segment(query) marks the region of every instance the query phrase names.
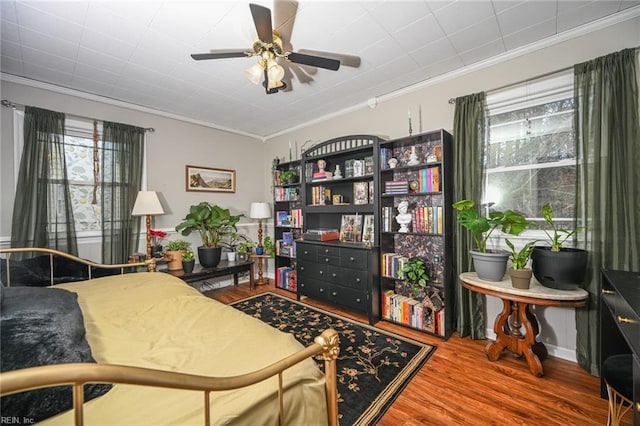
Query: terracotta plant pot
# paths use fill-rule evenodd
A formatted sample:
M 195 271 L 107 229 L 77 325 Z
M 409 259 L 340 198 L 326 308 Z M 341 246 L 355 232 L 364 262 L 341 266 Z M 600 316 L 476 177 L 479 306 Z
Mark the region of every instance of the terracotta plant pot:
M 167 266 L 168 270 L 172 271 L 177 270 L 182 270 L 182 255 L 183 251 L 166 251 L 165 256 L 168 261 Z
M 532 270 L 528 268 L 522 269 L 514 269 L 510 271 L 511 281 L 513 287 L 519 289 L 529 289 L 531 281 L 532 275 Z

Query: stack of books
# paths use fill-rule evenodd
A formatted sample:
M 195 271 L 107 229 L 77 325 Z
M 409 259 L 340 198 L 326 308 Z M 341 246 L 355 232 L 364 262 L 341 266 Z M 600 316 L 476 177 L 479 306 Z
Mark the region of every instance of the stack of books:
M 401 181 L 389 181 L 385 182 L 385 194 L 389 195 L 408 194 L 408 181 L 403 180 Z
M 322 228 L 320 229 L 308 229 L 304 234 L 304 239 L 307 240 L 319 241 L 323 241 L 340 240 L 340 233 L 338 229 Z

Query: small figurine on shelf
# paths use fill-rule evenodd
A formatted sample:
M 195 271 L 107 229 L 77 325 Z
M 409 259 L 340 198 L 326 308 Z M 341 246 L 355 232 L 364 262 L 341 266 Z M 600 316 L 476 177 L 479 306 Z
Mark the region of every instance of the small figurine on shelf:
M 389 168 L 393 169 L 397 167 L 398 161 L 397 159 L 392 157 L 388 161 Z
M 420 162 L 417 155 L 415 146 L 412 146 L 411 149 L 411 154 L 409 155 L 409 159 L 407 165 L 411 166 L 415 166 L 420 164 Z
M 340 169 L 340 165 L 336 165 L 335 169 L 333 173 L 333 178 L 336 179 L 341 179 L 342 177 L 341 171 Z
M 409 207 L 408 201 L 404 200 L 399 203 L 398 208 L 398 215 L 395 216 L 396 221 L 401 226 L 398 232 L 405 233 L 409 232 L 409 227 L 408 227 L 412 220 L 412 215 L 408 211 L 408 205 Z

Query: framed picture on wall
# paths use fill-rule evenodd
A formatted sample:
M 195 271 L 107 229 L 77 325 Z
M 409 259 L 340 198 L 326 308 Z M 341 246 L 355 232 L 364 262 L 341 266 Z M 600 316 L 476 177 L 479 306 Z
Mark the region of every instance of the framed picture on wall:
M 186 165 L 186 191 L 199 192 L 218 192 L 235 193 L 236 189 L 236 174 L 235 170 L 211 168 L 198 166 Z

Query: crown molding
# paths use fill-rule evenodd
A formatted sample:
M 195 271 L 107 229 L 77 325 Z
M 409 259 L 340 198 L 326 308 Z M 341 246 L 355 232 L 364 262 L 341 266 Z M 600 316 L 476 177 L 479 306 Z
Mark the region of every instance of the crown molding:
M 40 81 L 5 73 L 0 73 L 0 80 L 19 84 L 35 88 L 42 89 L 65 95 L 76 97 L 83 99 L 97 102 L 150 114 L 211 128 L 260 140 L 264 142 L 266 140 L 262 136 L 222 126 L 209 122 L 195 119 L 127 102 L 103 96 L 77 90 Z

